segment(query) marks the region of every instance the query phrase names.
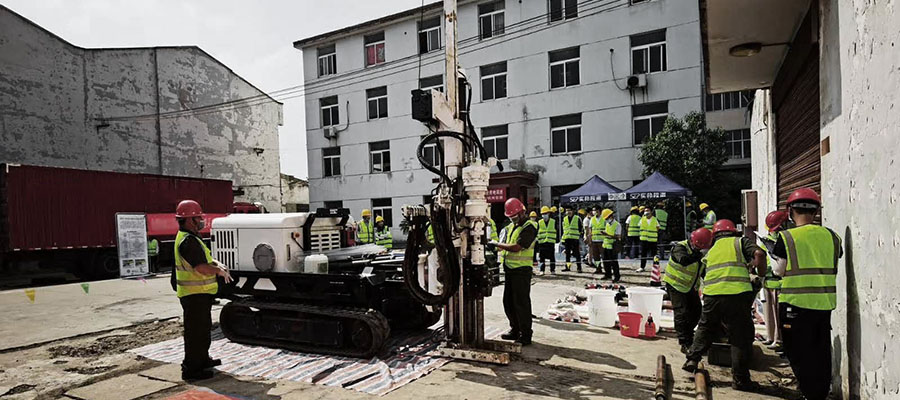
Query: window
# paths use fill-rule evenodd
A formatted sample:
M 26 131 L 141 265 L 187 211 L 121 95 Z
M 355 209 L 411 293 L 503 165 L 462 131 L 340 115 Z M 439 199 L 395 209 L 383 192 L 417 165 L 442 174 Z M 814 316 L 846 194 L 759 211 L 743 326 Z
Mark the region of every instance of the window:
M 440 29 L 441 25 L 441 17 L 434 17 L 434 18 L 420 22 L 418 26 L 419 54 L 423 54 L 435 50 L 440 49 L 441 45 L 440 40 L 441 33 Z
M 323 177 L 341 176 L 340 153 L 340 147 L 323 148 Z
M 630 2 L 632 5 L 641 3 L 645 3 L 650 1 L 652 0 L 631 0 Z
M 486 39 L 504 33 L 505 21 L 504 9 L 505 7 L 504 0 L 500 0 L 488 3 L 478 5 L 480 39 Z
M 505 61 L 498 63 L 492 64 L 480 67 L 482 99 L 483 101 L 504 98 L 507 96 L 507 65 Z
M 386 86 L 366 90 L 368 109 L 368 119 L 371 120 L 382 118 L 386 118 L 388 116 L 387 103 L 387 91 Z
M 379 142 L 373 142 L 369 144 L 370 156 L 370 173 L 376 173 L 387 172 L 391 171 L 390 160 L 390 154 L 389 141 L 381 141 Z
M 551 22 L 578 17 L 577 0 L 549 0 L 549 17 Z
M 335 45 L 333 45 L 322 47 L 317 49 L 318 61 L 317 63 L 318 67 L 318 76 L 320 77 L 328 75 L 332 75 L 336 73 L 336 60 Z
M 440 167 L 440 155 L 437 143 L 440 139 L 434 139 L 423 147 L 423 155 L 425 159 L 427 164 L 434 167 Z M 424 138 L 425 136 L 421 137 Z
M 500 160 L 508 160 L 508 125 L 499 125 L 501 126 L 484 127 L 481 132 L 482 132 L 483 143 L 488 157 L 494 157 Z
M 331 96 L 320 99 L 321 118 L 321 123 L 322 127 L 327 127 L 334 126 L 339 124 L 339 113 L 338 100 L 337 96 Z
M 751 140 L 750 129 L 740 129 L 736 130 L 731 130 L 727 131 L 726 142 L 726 150 L 730 159 L 742 159 L 751 158 Z
M 444 90 L 443 85 L 443 75 L 436 75 L 432 76 L 419 79 L 419 88 L 426 91 L 431 89 L 435 89 L 441 92 L 445 91 Z
M 657 31 L 631 36 L 632 70 L 632 74 L 638 74 L 658 72 L 667 70 L 666 35 L 666 30 Z
M 660 132 L 668 116 L 668 107 L 667 102 L 660 102 L 658 103 L 644 104 L 632 106 L 633 125 L 633 137 L 634 145 L 638 145 L 642 144 L 650 138 Z
M 336 209 L 345 208 L 343 207 L 343 203 L 340 199 L 335 201 L 325 201 L 324 204 L 324 208 L 329 209 Z
M 580 80 L 580 73 L 579 69 L 580 53 L 579 47 L 570 48 L 554 51 L 549 53 L 550 69 L 550 89 L 579 85 Z
M 577 152 L 581 151 L 581 114 L 573 114 L 564 116 L 551 117 L 550 121 L 551 129 L 551 154 L 557 154 Z
M 385 225 L 392 226 L 392 198 L 378 198 L 376 199 L 372 199 L 372 212 L 375 218 L 379 216 L 383 217 Z
M 718 111 L 732 109 L 746 108 L 753 100 L 755 92 L 751 90 L 743 90 L 745 91 L 740 91 L 712 94 L 707 94 L 706 99 L 706 111 Z
M 385 62 L 385 48 L 384 31 L 364 36 L 365 66 L 367 67 L 383 63 Z

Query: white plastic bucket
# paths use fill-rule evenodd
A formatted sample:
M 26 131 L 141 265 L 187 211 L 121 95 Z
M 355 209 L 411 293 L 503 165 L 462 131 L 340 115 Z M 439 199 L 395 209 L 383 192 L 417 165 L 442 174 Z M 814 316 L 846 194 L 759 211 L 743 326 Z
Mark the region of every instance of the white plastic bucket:
M 645 287 L 634 287 L 625 289 L 628 296 L 628 311 L 642 314 L 645 324 L 652 315 L 658 333 L 662 325 L 659 322 L 662 312 L 663 298 L 666 292 L 660 289 Z M 644 334 L 644 329 L 645 325 L 640 326 L 641 334 Z
M 589 324 L 600 327 L 609 328 L 615 327 L 618 316 L 618 306 L 615 301 L 616 291 L 610 290 L 587 290 L 588 298 L 589 318 L 588 320 Z

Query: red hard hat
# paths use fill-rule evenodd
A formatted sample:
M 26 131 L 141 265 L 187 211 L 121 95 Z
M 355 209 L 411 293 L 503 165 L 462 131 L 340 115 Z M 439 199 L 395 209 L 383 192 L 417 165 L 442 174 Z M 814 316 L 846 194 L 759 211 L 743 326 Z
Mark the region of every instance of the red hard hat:
M 713 234 L 717 234 L 720 232 L 737 232 L 735 225 L 731 220 L 725 219 L 719 219 L 714 225 Z
M 182 200 L 178 205 L 176 209 L 176 218 L 188 218 L 202 216 L 203 212 L 201 206 L 196 201 L 192 200 Z
M 814 203 L 817 205 L 821 205 L 821 199 L 819 195 L 812 189 L 808 188 L 800 188 L 791 193 L 787 201 L 789 207 L 792 203 L 799 202 Z
M 769 232 L 775 232 L 781 230 L 782 224 L 787 221 L 789 216 L 787 212 L 782 210 L 778 210 L 769 213 L 764 221 Z
M 511 198 L 506 201 L 505 206 L 505 217 L 511 217 L 525 211 L 525 207 L 523 203 L 517 198 Z
M 699 228 L 692 232 L 690 239 L 693 247 L 699 249 L 707 249 L 712 246 L 713 238 L 713 233 L 709 230 L 705 228 Z

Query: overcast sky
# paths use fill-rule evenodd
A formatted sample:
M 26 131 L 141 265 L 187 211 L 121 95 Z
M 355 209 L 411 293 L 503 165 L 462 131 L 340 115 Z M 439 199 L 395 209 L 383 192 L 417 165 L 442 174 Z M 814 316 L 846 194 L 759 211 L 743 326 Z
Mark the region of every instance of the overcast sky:
M 301 52 L 292 47 L 293 41 L 419 6 L 422 0 L 243 0 L 146 0 L 140 1 L 118 0 L 3 0 L 2 4 L 76 45 L 84 47 L 132 47 L 178 45 L 196 45 L 204 49 L 254 85 L 268 92 L 303 84 Z M 303 97 L 284 100 L 284 124 L 280 130 L 281 168 L 283 172 L 303 178 L 307 177 Z

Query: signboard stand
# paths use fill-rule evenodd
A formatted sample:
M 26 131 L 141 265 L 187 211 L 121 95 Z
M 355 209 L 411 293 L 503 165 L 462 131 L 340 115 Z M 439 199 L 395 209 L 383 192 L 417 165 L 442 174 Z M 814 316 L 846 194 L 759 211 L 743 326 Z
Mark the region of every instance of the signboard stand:
M 116 232 L 118 256 L 120 269 L 120 277 L 125 279 L 130 278 L 137 278 L 153 276 L 150 272 L 150 267 L 147 247 L 148 247 L 146 214 L 142 213 L 116 213 Z

